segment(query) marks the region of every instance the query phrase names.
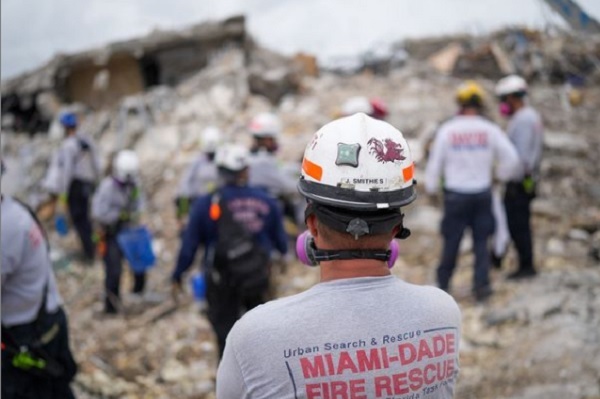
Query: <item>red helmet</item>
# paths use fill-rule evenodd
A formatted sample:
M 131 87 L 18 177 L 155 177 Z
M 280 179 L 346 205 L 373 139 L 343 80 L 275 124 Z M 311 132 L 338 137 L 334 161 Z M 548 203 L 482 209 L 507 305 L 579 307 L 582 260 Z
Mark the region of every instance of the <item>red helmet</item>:
M 378 119 L 382 120 L 386 118 L 388 114 L 388 108 L 387 106 L 382 99 L 378 98 L 372 98 L 370 101 L 372 108 L 372 112 L 371 116 L 377 119 Z

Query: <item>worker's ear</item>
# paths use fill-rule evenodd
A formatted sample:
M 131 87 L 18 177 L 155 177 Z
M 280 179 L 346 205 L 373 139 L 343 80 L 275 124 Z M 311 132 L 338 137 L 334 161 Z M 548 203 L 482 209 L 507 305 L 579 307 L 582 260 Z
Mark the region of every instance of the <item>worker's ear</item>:
M 315 215 L 313 214 L 312 214 L 308 216 L 306 220 L 306 224 L 311 235 L 315 238 L 319 235 L 318 234 L 317 228 L 318 222 Z

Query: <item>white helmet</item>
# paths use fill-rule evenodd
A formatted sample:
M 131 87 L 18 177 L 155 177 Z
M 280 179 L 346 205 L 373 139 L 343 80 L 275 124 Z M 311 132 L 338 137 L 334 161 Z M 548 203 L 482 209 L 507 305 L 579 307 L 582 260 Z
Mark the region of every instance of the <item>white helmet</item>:
M 301 194 L 311 201 L 328 206 L 355 211 L 372 211 L 399 208 L 410 203 L 416 199 L 413 161 L 409 147 L 401 132 L 386 122 L 372 118 L 361 112 L 351 116 L 338 119 L 327 124 L 315 133 L 311 142 L 307 145 L 304 155 L 302 167 L 302 175 L 298 184 L 298 188 Z
M 231 143 L 218 147 L 215 157 L 215 164 L 220 168 L 222 168 L 232 172 L 238 172 L 248 167 L 248 149 L 240 144 Z
M 496 96 L 500 97 L 516 93 L 525 94 L 528 88 L 525 80 L 521 77 L 517 75 L 509 75 L 499 80 L 495 88 L 495 92 Z
M 139 161 L 137 156 L 134 151 L 128 150 L 123 150 L 118 153 L 113 162 L 113 174 L 115 178 L 121 182 L 133 182 L 136 177 L 137 177 L 139 169 Z
M 221 131 L 217 127 L 213 126 L 209 126 L 202 131 L 201 140 L 202 150 L 207 153 L 215 153 L 220 143 L 221 137 Z
M 275 114 L 266 112 L 257 115 L 252 119 L 249 126 L 249 130 L 252 135 L 256 137 L 265 138 L 269 137 L 276 138 L 280 135 L 282 129 L 280 120 Z
M 352 97 L 345 101 L 342 107 L 342 112 L 343 116 L 348 116 L 352 115 L 356 113 L 363 113 L 369 115 L 373 115 L 373 107 L 370 101 L 367 97 L 361 96 L 355 96 L 357 97 Z

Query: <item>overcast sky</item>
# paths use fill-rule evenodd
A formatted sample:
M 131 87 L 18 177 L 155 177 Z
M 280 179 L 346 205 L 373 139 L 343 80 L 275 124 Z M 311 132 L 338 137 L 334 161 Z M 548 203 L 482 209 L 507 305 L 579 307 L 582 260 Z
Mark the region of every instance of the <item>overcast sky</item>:
M 299 50 L 313 53 L 322 58 L 356 54 L 378 43 L 388 43 L 411 37 L 465 31 L 472 33 L 483 33 L 508 25 L 524 25 L 538 27 L 561 22 L 541 0 L 211 0 L 1 0 L 1 75 L 2 79 L 39 66 L 47 61 L 57 52 L 73 52 L 145 34 L 156 28 L 166 29 L 182 27 L 209 19 L 219 19 L 244 12 L 248 19 L 248 29 L 263 45 L 290 55 Z M 577 0 L 593 16 L 600 19 L 600 0 Z

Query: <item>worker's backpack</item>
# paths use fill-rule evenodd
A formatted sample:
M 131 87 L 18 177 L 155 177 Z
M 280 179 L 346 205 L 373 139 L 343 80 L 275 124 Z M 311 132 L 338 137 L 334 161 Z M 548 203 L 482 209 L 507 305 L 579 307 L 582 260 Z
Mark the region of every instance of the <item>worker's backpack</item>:
M 253 234 L 242 224 L 234 220 L 233 216 L 218 192 L 213 195 L 211 207 L 211 218 L 217 220 L 218 239 L 215 246 L 213 264 L 215 271 L 219 274 L 222 284 L 237 291 L 242 297 L 253 298 L 264 294 L 269 287 L 270 259 L 269 253 L 259 244 Z

